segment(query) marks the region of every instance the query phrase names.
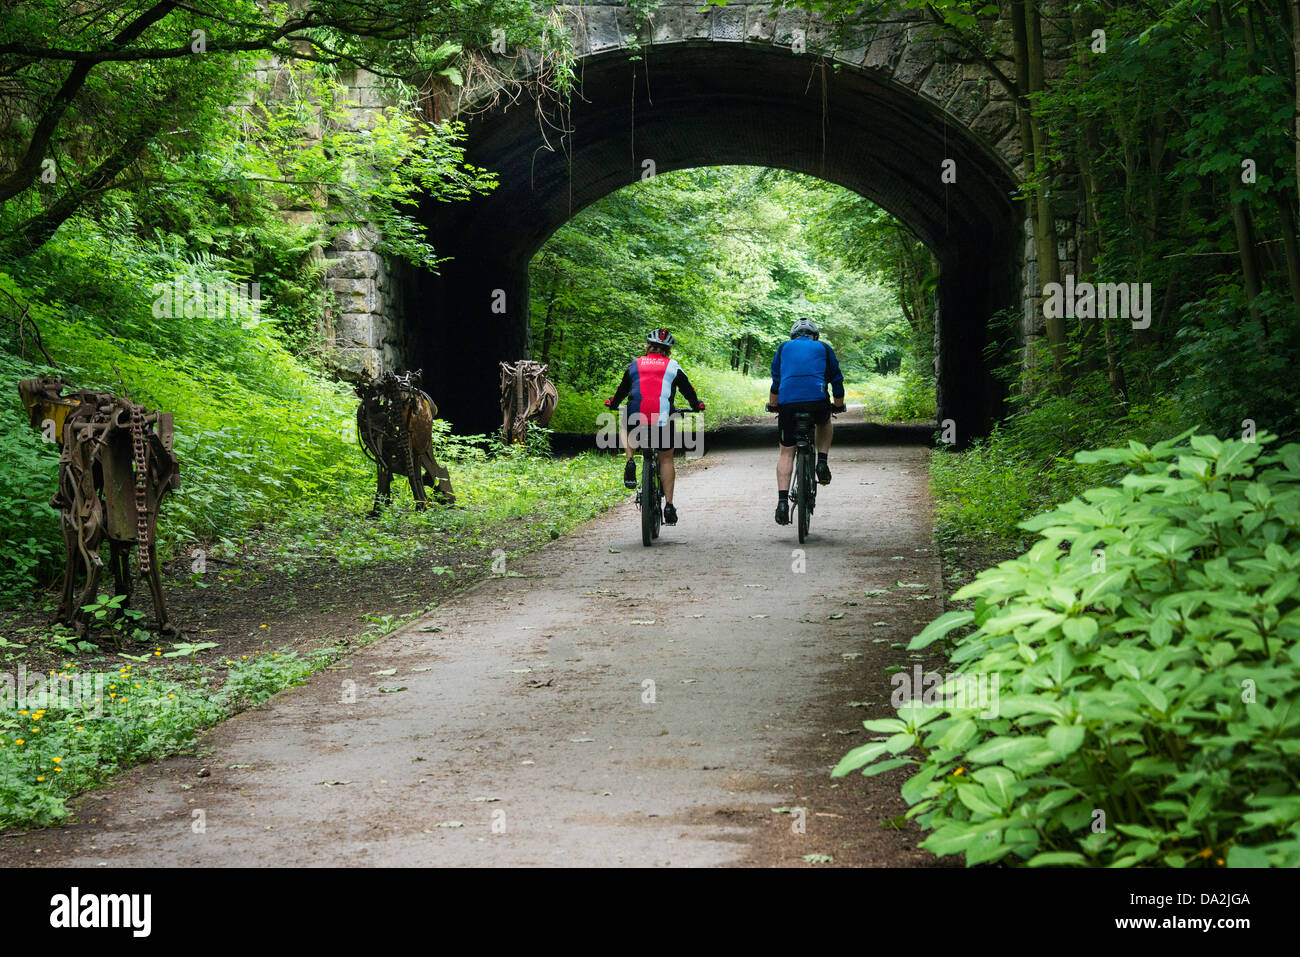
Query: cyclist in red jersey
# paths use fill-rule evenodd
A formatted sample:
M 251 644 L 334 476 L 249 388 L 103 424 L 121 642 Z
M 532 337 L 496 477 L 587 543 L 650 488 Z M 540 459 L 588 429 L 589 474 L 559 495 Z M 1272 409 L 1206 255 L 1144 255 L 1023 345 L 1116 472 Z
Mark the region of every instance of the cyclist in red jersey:
M 669 414 L 675 392 L 680 391 L 694 412 L 705 408 L 680 366 L 670 355 L 675 340 L 669 330 L 660 327 L 647 334 L 647 353 L 630 363 L 614 396 L 604 402 L 612 410 L 628 399 L 627 427 L 623 437 L 627 457 L 623 482 L 627 488 L 636 488 L 636 464 L 633 458 L 635 447 L 644 446 L 658 449 L 660 473 L 665 502 L 663 520 L 665 525 L 676 525 L 677 513 L 673 501 L 675 475 L 673 429 Z

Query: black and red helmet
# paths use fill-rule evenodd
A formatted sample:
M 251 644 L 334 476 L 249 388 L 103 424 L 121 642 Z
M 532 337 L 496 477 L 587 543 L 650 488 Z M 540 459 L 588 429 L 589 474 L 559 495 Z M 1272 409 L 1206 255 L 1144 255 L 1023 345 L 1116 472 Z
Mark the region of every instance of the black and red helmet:
M 650 331 L 646 338 L 647 344 L 660 345 L 671 349 L 675 343 L 675 339 L 669 330 L 665 328 L 658 328 Z

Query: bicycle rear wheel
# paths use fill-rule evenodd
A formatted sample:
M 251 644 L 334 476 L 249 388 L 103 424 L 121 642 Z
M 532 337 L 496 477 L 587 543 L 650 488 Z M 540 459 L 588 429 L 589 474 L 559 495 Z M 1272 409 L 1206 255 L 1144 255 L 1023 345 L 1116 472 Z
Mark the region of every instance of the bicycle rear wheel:
M 811 511 L 809 478 L 811 471 L 810 462 L 811 454 L 808 448 L 802 447 L 798 450 L 796 464 L 797 486 L 796 490 L 797 508 L 798 542 L 804 543 L 809 531 Z
M 643 546 L 650 546 L 657 535 L 657 509 L 655 471 L 652 458 L 648 456 L 643 456 L 641 483 L 639 498 Z

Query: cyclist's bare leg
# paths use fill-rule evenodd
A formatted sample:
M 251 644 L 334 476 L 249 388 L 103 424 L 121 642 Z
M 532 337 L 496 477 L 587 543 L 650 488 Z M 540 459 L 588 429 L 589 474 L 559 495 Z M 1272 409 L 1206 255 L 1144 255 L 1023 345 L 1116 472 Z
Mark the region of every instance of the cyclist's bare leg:
M 630 461 L 635 451 L 629 439 L 628 430 L 625 422 L 620 421 L 620 435 L 623 446 L 625 450 L 625 455 L 626 461 Z
M 672 449 L 658 451 L 660 479 L 664 493 L 665 503 L 669 505 L 673 504 L 673 493 L 675 481 L 675 467 Z
M 777 475 L 778 491 L 788 492 L 790 487 L 795 458 L 796 446 L 779 445 L 779 456 L 777 466 Z

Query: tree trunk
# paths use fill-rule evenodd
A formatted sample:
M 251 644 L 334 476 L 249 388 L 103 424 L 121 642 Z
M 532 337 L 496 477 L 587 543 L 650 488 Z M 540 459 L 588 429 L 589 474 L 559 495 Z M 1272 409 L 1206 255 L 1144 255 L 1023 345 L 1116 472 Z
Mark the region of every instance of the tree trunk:
M 118 176 L 137 157 L 158 130 L 152 125 L 147 129 L 139 131 L 105 159 L 80 182 L 65 192 L 62 197 L 42 212 L 25 220 L 0 245 L 0 257 L 18 258 L 32 254 L 48 241 L 62 224 L 80 208 L 82 204 L 110 189 Z
M 1264 336 L 1267 337 L 1267 328 L 1255 300 L 1261 291 L 1258 261 L 1249 210 L 1241 203 L 1229 201 L 1230 209 L 1237 240 L 1245 289 L 1250 313 L 1253 320 L 1261 326 Z
M 1059 283 L 1060 277 L 1054 212 L 1050 200 L 1046 157 L 1047 139 L 1042 120 L 1034 116 L 1031 108 L 1033 95 L 1043 90 L 1044 76 L 1041 23 L 1035 0 L 1015 0 L 1012 5 L 1013 35 L 1018 84 L 1022 92 L 1018 100 L 1018 112 L 1025 163 L 1025 173 L 1033 185 L 1034 236 L 1040 289 L 1051 283 Z M 1045 317 L 1046 330 L 1053 368 L 1059 377 L 1062 373 L 1066 342 L 1066 330 L 1064 317 Z
M 1290 6 L 1292 22 L 1291 48 L 1293 60 L 1293 78 L 1295 86 L 1295 115 L 1294 124 L 1296 159 L 1297 194 L 1300 198 L 1300 0 L 1292 0 Z
M 1290 290 L 1293 301 L 1300 307 L 1300 248 L 1297 244 L 1297 224 L 1293 206 L 1287 190 L 1278 190 L 1273 193 L 1282 228 L 1282 239 L 1286 262 L 1286 266 Z

